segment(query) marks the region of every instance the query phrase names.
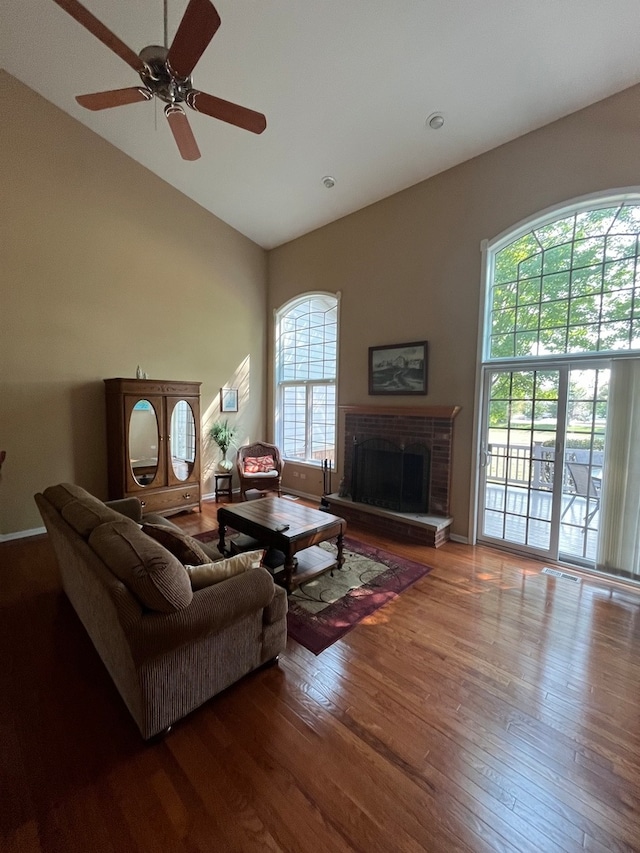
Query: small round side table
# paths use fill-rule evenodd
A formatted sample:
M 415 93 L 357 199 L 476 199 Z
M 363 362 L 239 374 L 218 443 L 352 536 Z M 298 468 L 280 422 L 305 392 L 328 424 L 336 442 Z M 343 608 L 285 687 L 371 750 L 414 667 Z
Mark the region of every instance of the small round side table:
M 218 503 L 219 497 L 224 496 L 232 500 L 232 473 L 216 473 L 214 476 L 214 484 L 215 502 Z

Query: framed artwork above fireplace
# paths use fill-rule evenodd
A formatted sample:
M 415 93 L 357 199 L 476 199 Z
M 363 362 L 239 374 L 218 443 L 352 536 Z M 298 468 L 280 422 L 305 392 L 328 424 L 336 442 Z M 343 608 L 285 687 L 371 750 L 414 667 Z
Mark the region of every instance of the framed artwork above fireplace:
M 428 341 L 369 347 L 369 395 L 427 395 Z

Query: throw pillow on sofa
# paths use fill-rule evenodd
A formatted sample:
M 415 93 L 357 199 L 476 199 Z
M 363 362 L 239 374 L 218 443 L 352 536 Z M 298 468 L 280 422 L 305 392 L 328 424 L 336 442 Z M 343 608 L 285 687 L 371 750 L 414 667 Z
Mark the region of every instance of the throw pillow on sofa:
M 264 548 L 242 553 L 235 556 L 212 563 L 192 566 L 187 564 L 186 569 L 190 579 L 192 589 L 195 591 L 220 582 L 250 569 L 260 567 L 264 554 Z
M 196 539 L 181 531 L 164 525 L 145 523 L 143 520 L 142 531 L 164 547 L 184 565 L 197 565 L 211 562 L 211 557 L 205 552 Z
M 115 575 L 146 608 L 163 613 L 171 613 L 185 608 L 190 604 L 193 594 L 188 574 L 179 560 L 158 543 L 143 533 L 134 521 L 124 519 L 100 525 L 93 530 L 89 538 L 89 545 Z

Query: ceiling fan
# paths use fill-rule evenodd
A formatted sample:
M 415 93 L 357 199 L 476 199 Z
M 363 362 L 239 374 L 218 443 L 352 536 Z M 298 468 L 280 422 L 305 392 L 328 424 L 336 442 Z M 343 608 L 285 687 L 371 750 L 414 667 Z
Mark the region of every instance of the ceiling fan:
M 203 92 L 193 87 L 191 73 L 221 24 L 221 19 L 210 0 L 190 0 L 171 45 L 167 48 L 167 0 L 164 0 L 165 28 L 165 47 L 154 45 L 146 46 L 137 54 L 125 44 L 90 12 L 76 0 L 53 0 L 63 9 L 138 73 L 144 85 L 77 96 L 76 101 L 89 110 L 100 110 L 150 100 L 155 96 L 165 103 L 164 112 L 182 158 L 186 160 L 197 160 L 201 155 L 183 107 L 183 103 L 197 111 L 258 134 L 266 129 L 266 119 L 263 114 Z

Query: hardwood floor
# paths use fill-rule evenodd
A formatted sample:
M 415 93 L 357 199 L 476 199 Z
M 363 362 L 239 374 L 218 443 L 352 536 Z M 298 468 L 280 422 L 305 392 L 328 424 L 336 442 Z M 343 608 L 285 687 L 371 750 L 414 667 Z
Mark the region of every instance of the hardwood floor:
M 360 534 L 352 527 L 348 534 L 433 566 L 432 572 L 316 658 L 291 640 L 278 666 L 252 674 L 177 724 L 166 741 L 145 745 L 60 586 L 55 562 L 45 537 L 0 545 L 0 733 L 1 737 L 0 850 L 54 853 L 194 851 L 323 851 L 481 852 L 640 851 L 640 591 L 585 576 L 581 584 L 540 574 L 542 565 L 487 548 L 450 543 L 438 550 Z M 215 527 L 215 503 L 203 512 L 174 517 L 190 533 Z

